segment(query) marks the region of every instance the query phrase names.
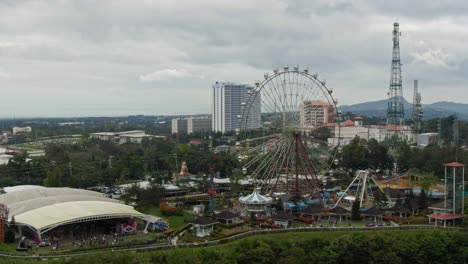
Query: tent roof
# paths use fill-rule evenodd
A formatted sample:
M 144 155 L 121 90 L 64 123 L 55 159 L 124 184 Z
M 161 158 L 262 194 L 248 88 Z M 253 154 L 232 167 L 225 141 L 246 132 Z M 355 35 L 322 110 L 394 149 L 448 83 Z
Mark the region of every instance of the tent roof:
M 117 203 L 101 201 L 76 201 L 74 202 L 68 202 L 50 205 L 29 211 L 15 216 L 16 222 L 22 224 L 30 226 L 38 230 L 43 230 L 61 225 L 92 220 L 127 217 L 139 217 L 143 218 L 146 216 L 136 211 L 133 207 L 126 205 Z
M 462 214 L 452 214 L 446 213 L 442 214 L 435 213 L 428 215 L 429 218 L 433 218 L 441 220 L 448 220 L 462 218 L 465 216 Z
M 96 196 L 78 195 L 67 195 L 65 196 L 58 196 L 40 197 L 35 199 L 22 201 L 17 203 L 15 203 L 8 205 L 9 217 L 14 216 L 33 210 L 43 207 L 51 205 L 69 202 L 84 201 L 101 201 L 113 203 L 122 203 L 119 201 L 114 199 L 103 197 Z
M 239 198 L 239 202 L 241 203 L 248 204 L 267 204 L 271 203 L 272 199 L 272 198 L 264 196 L 260 194 L 256 191 L 255 190 L 252 194 Z
M 9 193 L 13 192 L 26 190 L 40 188 L 44 189 L 47 188 L 42 186 L 36 185 L 18 185 L 16 186 L 12 186 L 4 187 L 3 189 L 5 193 Z
M 456 162 L 452 162 L 450 163 L 444 164 L 444 166 L 453 167 L 464 167 L 464 164 Z
M 100 193 L 92 191 L 80 189 L 68 188 L 53 188 L 40 187 L 36 188 L 29 188 L 15 191 L 0 195 L 0 204 L 6 205 L 8 207 L 15 203 L 24 202 L 24 201 L 37 199 L 43 197 L 60 196 L 77 195 L 97 197 L 104 197 L 104 195 Z

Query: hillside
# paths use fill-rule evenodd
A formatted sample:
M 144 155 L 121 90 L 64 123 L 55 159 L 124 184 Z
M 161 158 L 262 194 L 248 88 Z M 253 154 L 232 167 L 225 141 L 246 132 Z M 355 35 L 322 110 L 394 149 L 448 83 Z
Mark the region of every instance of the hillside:
M 423 105 L 424 119 L 428 119 L 446 117 L 454 114 L 458 115 L 459 119 L 468 120 L 468 104 L 448 102 L 442 102 L 437 102 L 430 104 Z M 361 115 L 370 116 L 382 117 L 386 117 L 387 105 L 388 100 L 387 99 L 381 100 L 361 103 L 352 105 L 345 105 L 338 107 L 343 113 L 350 112 Z M 404 99 L 405 114 L 405 118 L 411 118 L 413 108 L 412 104 Z

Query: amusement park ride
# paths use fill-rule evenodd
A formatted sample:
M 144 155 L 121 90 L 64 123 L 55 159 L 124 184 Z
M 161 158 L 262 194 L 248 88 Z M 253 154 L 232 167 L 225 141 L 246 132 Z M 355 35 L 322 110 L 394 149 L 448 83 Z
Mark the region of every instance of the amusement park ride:
M 392 206 L 394 205 L 391 200 L 387 195 L 381 188 L 369 170 L 361 170 L 356 173 L 356 176 L 344 192 L 340 196 L 339 198 L 333 206 L 333 209 L 339 205 L 344 205 L 343 207 L 351 208 L 352 203 L 358 198 L 360 208 L 366 207 L 372 205 L 376 199 L 377 193 L 379 193 L 388 202 L 388 206 Z
M 272 75 L 265 73 L 263 81 L 256 81 L 254 90 L 243 105 L 242 115 L 238 117 L 241 125 L 238 135 L 241 140 L 237 144 L 241 149 L 240 159 L 243 163 L 243 171 L 248 174 L 257 183 L 257 189 L 265 193 L 290 193 L 298 197 L 302 194 L 317 194 L 321 188 L 321 183 L 316 176 L 328 170 L 335 159 L 338 147 L 329 147 L 327 143 L 327 137 L 339 137 L 340 116 L 336 105 L 337 101 L 332 95 L 332 89 L 327 88 L 325 81 L 318 80 L 318 74 L 311 74 L 307 67 L 301 70 L 298 65 L 290 69 L 286 65 L 283 70 L 275 69 Z M 258 130 L 252 131 L 249 126 L 251 112 L 255 111 L 255 103 L 261 99 L 262 127 Z
M 391 202 L 379 186 L 370 171 L 358 171 L 356 176 L 346 190 L 332 197 L 325 189 L 318 177 L 331 170 L 331 165 L 337 161 L 336 156 L 340 148 L 340 142 L 333 147 L 328 144 L 327 138 L 340 138 L 341 117 L 337 107 L 337 101 L 333 96 L 332 89 L 327 88 L 325 81 L 318 80 L 318 74 L 311 74 L 307 67 L 301 70 L 298 65 L 291 69 L 286 65 L 283 70 L 275 69 L 272 75 L 265 73 L 263 81 L 257 81 L 254 89 L 243 106 L 242 114 L 239 118 L 241 126 L 238 135 L 241 140 L 237 144 L 241 150 L 239 158 L 243 163 L 243 170 L 256 184 L 256 190 L 271 195 L 275 193 L 293 194 L 296 201 L 301 200 L 308 197 L 323 204 L 327 195 L 326 202 L 330 208 L 341 207 L 351 208 L 352 201 L 359 199 L 362 208 L 373 205 L 375 201 L 380 199 L 387 201 L 389 206 Z M 249 125 L 251 112 L 255 112 L 256 102 L 260 99 L 261 103 L 262 123 L 261 129 L 253 132 Z

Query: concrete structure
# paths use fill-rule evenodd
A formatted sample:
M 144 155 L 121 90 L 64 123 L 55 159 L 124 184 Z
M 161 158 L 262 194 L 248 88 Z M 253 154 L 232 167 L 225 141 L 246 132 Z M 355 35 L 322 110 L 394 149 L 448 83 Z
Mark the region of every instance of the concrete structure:
M 172 119 L 172 134 L 183 133 L 188 133 L 188 121 L 187 119 L 179 118 L 175 118 L 177 119 Z
M 113 132 L 104 132 L 92 133 L 90 134 L 90 138 L 98 139 L 101 140 L 106 141 L 110 141 L 116 144 L 133 143 L 141 143 L 142 139 L 146 137 L 153 137 L 149 135 L 146 135 L 144 131 L 140 130 L 135 130 L 135 131 Z
M 300 112 L 300 125 L 304 130 L 311 129 L 322 126 L 328 123 L 335 123 L 335 109 L 333 105 L 327 102 L 315 101 L 303 101 Z
M 423 134 L 418 134 L 416 135 L 416 139 L 417 147 L 419 148 L 423 148 L 431 144 L 434 144 L 438 142 L 439 138 L 438 133 L 421 133 Z
M 210 131 L 212 127 L 212 119 L 209 117 L 192 117 L 188 118 L 182 118 L 172 119 L 172 132 L 173 134 L 178 133 L 186 133 L 191 134 L 197 132 L 199 132 Z
M 13 130 L 13 135 L 16 135 L 18 133 L 30 133 L 32 132 L 32 128 L 30 126 L 24 127 L 15 127 L 17 126 L 13 127 L 12 132 Z
M 198 132 L 210 131 L 212 126 L 212 119 L 208 117 L 200 117 L 198 118 L 192 117 L 188 119 L 187 128 L 189 134 L 193 133 Z
M 453 163 L 444 164 L 445 168 L 445 178 L 446 192 L 447 194 L 445 198 L 445 209 L 449 212 L 456 214 L 464 214 L 464 168 L 464 164 L 456 162 L 451 162 Z
M 220 132 L 224 133 L 238 130 L 239 129 L 245 129 L 247 130 L 261 128 L 261 95 L 255 92 L 252 86 L 242 84 L 226 83 L 222 83 L 216 82 L 212 88 L 212 130 L 215 132 Z
M 465 181 L 464 174 L 464 166 L 466 165 L 456 162 L 452 162 L 447 164 L 444 164 L 445 168 L 445 181 L 446 194 L 444 198 L 444 203 L 443 208 L 437 207 L 428 207 L 435 212 L 429 215 L 428 216 L 430 224 L 434 218 L 434 225 L 442 224 L 445 228 L 447 225 L 447 221 L 451 221 L 452 224 L 459 223 L 461 222 L 464 216 L 464 185 Z
M 86 124 L 83 122 L 62 122 L 57 124 L 59 125 L 57 126 L 78 126 Z

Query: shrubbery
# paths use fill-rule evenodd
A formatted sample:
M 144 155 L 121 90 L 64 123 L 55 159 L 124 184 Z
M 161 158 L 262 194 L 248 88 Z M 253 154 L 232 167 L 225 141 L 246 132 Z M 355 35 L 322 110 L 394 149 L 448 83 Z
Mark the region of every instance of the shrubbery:
M 182 207 L 174 207 L 170 206 L 166 203 L 165 202 L 161 202 L 159 206 L 161 213 L 166 216 L 182 216 L 184 211 Z
M 150 252 L 117 252 L 82 256 L 74 258 L 63 258 L 54 263 L 174 263 L 266 263 L 270 264 L 279 263 L 408 263 L 416 264 L 421 263 L 465 263 L 468 258 L 468 237 L 464 231 L 424 231 L 406 230 L 404 231 L 355 232 L 324 232 L 302 233 L 286 233 L 270 235 L 260 235 L 213 247 L 204 247 L 185 249 L 174 249 Z

